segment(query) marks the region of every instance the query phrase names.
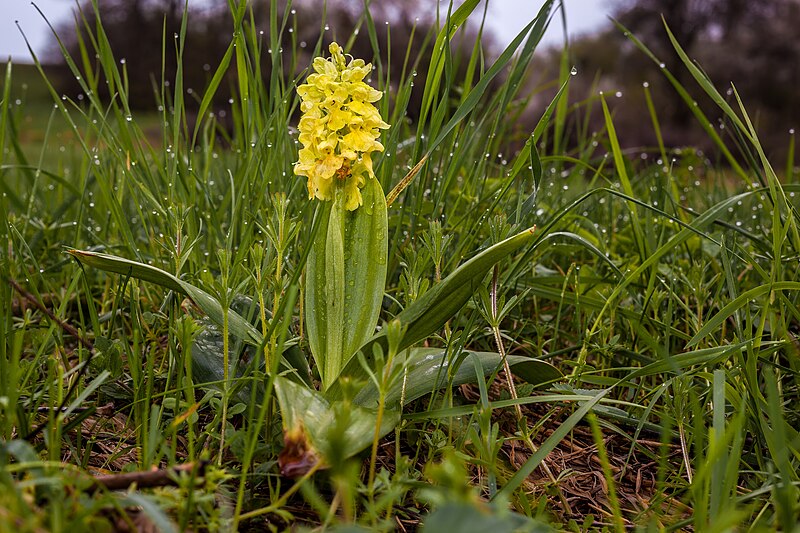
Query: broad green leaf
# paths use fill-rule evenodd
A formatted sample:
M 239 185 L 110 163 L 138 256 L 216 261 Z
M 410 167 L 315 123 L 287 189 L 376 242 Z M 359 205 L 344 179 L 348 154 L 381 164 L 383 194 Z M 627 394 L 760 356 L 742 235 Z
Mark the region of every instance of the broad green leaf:
M 305 306 L 306 326 L 310 348 L 323 382 L 323 389 L 327 384 L 328 372 L 335 372 L 342 358 L 342 341 L 344 286 L 344 260 L 341 206 L 335 207 L 333 202 L 324 202 L 319 205 L 317 214 L 320 218 L 320 227 L 312 244 L 306 265 L 306 277 Z
M 346 222 L 344 246 L 345 258 L 345 315 L 343 337 L 344 365 L 374 333 L 379 317 L 386 284 L 388 244 L 388 225 L 386 199 L 380 184 L 376 179 L 370 179 L 362 191 L 364 205 L 352 213 Z
M 108 254 L 71 249 L 67 252 L 85 265 L 102 270 L 132 277 L 144 281 L 151 282 L 189 297 L 215 324 L 222 325 L 224 312 L 223 307 L 214 297 L 201 289 L 167 272 L 153 266 Z M 236 312 L 228 310 L 229 333 L 234 337 L 252 345 L 258 346 L 262 345 L 262 335 L 256 328 Z
M 323 389 L 327 389 L 337 379 L 342 369 L 374 332 L 378 321 L 386 280 L 388 240 L 387 210 L 385 197 L 378 181 L 371 178 L 362 190 L 363 206 L 353 211 L 346 211 L 339 200 L 320 205 L 321 226 L 309 254 L 306 271 L 308 281 L 305 294 L 305 309 L 309 343 L 322 379 Z
M 208 326 L 196 339 L 193 346 L 193 357 L 192 364 L 194 377 L 197 383 L 221 383 L 224 375 L 223 344 L 221 329 L 223 322 L 223 308 L 217 300 L 203 290 L 153 266 L 106 254 L 71 249 L 69 253 L 83 264 L 106 271 L 129 276 L 153 283 L 188 296 L 208 317 L 214 326 Z M 246 306 L 253 305 L 250 299 L 237 299 L 233 303 L 234 308 L 228 310 L 228 320 L 229 332 L 233 337 L 246 344 L 261 349 L 264 338 L 257 328 L 236 310 L 238 303 L 239 311 L 244 312 Z M 294 375 L 300 380 L 307 381 L 310 371 L 304 358 L 295 345 L 288 344 L 282 355 L 281 362 L 286 369 L 297 371 Z M 237 364 L 236 358 L 232 358 L 229 364 L 234 371 L 233 375 L 241 377 L 243 371 Z M 249 389 L 246 385 L 240 392 L 239 398 L 243 401 L 247 401 L 249 397 Z
M 201 387 L 222 391 L 224 387 L 224 343 L 221 328 L 213 323 L 207 323 L 203 329 L 193 340 L 191 355 L 192 376 L 194 383 Z M 229 375 L 233 377 L 233 390 L 232 401 L 250 402 L 252 387 L 256 386 L 256 399 L 260 402 L 263 398 L 265 383 L 248 379 L 253 368 L 254 351 L 259 348 L 248 346 L 243 348 L 231 342 L 229 362 Z M 286 345 L 281 360 L 287 368 L 294 368 L 296 372 L 291 373 L 286 376 L 310 386 L 310 370 L 306 359 L 296 344 Z M 261 357 L 258 369 L 263 372 L 268 372 Z
M 219 328 L 212 324 L 207 324 L 196 336 L 192 341 L 191 358 L 192 378 L 195 384 L 201 387 L 210 388 L 221 391 L 224 389 L 224 346 L 223 337 Z M 242 369 L 238 364 L 239 358 L 235 354 L 238 347 L 233 344 L 230 348 L 229 367 L 229 374 L 235 380 L 242 378 Z M 250 399 L 251 387 L 248 383 L 238 389 L 238 393 L 232 395 L 232 399 L 246 402 Z
M 612 388 L 622 384 L 632 384 L 634 380 L 647 376 L 661 376 L 665 374 L 679 374 L 686 369 L 700 365 L 705 366 L 715 365 L 725 361 L 735 354 L 741 351 L 751 340 L 733 345 L 700 350 L 678 354 L 662 361 L 658 361 L 637 369 L 615 382 Z M 576 402 L 588 401 L 592 400 L 599 394 L 605 395 L 608 389 L 597 389 L 591 390 L 581 389 L 582 393 L 570 394 L 546 394 L 514 399 L 509 399 L 493 401 L 488 404 L 488 408 L 495 409 L 500 409 L 518 405 L 525 405 L 543 403 L 551 403 L 563 401 Z M 430 410 L 422 412 L 408 414 L 404 417 L 412 420 L 435 419 L 470 415 L 474 409 L 474 405 L 464 405 Z M 558 386 L 554 389 L 572 390 L 563 386 Z M 591 409 L 597 411 L 595 407 Z
M 340 400 L 330 402 L 315 390 L 279 376 L 275 379 L 275 391 L 281 411 L 285 435 L 300 432 L 301 437 L 306 438 L 311 448 L 307 451 L 311 457 L 315 456 L 326 466 L 335 465 L 367 448 L 373 441 L 378 420 L 377 411 L 365 408 Z M 379 437 L 386 435 L 396 426 L 400 419 L 400 411 L 386 410 L 381 417 Z
M 443 326 L 445 322 L 461 309 L 475 292 L 487 271 L 498 261 L 514 252 L 532 240 L 534 236 L 534 229 L 530 228 L 488 248 L 465 263 L 401 312 L 395 317 L 403 324 L 408 326 L 399 349 L 403 349 L 427 337 Z M 380 334 L 373 338 L 380 338 Z
M 406 403 L 450 385 L 455 386 L 476 381 L 474 365 L 467 363 L 466 358 L 477 358 L 485 377 L 501 367 L 502 361 L 500 354 L 492 352 L 467 352 L 457 361 L 448 360 L 446 351 L 440 348 L 415 348 L 410 350 L 407 361 L 398 358 L 394 363 L 395 367 L 406 367 L 405 373 L 390 386 L 385 399 L 386 405 L 392 408 L 399 408 L 401 402 Z M 515 373 L 533 385 L 538 385 L 560 379 L 562 375 L 560 371 L 549 363 L 523 356 L 508 356 L 509 363 Z M 360 405 L 370 407 L 378 404 L 379 393 L 373 382 L 369 382 L 356 396 L 354 402 Z
M 496 263 L 508 255 L 515 252 L 534 238 L 534 228 L 529 228 L 486 249 L 469 260 L 411 304 L 396 317 L 407 329 L 397 350 L 402 350 L 427 337 L 439 329 L 464 306 L 477 289 L 487 271 Z M 377 342 L 387 349 L 385 330 L 373 336 L 360 349 L 369 361 L 372 356 L 372 344 Z M 360 375 L 360 365 L 357 359 L 352 359 L 341 373 L 348 375 Z M 333 391 L 333 397 L 338 395 L 339 391 Z

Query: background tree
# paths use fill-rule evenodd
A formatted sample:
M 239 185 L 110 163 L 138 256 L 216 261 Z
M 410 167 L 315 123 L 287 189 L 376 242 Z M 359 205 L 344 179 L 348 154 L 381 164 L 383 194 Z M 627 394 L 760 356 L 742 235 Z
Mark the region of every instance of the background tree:
M 175 35 L 179 33 L 185 3 L 181 0 L 99 0 L 98 5 L 104 28 L 118 60 L 124 60 L 129 77 L 129 102 L 133 109 L 154 109 L 161 83 L 174 80 L 177 67 Z M 375 21 L 382 64 L 393 73 L 392 79 L 397 80 L 402 69 L 416 68 L 419 88 L 423 86 L 431 52 L 431 40 L 424 49 L 425 35 L 437 25 L 437 3 L 433 0 L 406 0 L 402 2 L 372 2 L 369 13 Z M 190 108 L 212 77 L 230 42 L 234 24 L 226 0 L 212 0 L 202 3 L 190 3 L 184 57 L 184 84 L 196 98 L 186 98 Z M 323 13 L 317 0 L 297 0 L 292 3 L 289 24 L 293 29 L 282 32 L 281 41 L 284 48 L 290 47 L 293 39 L 300 43 L 299 54 L 295 57 L 294 74 L 299 74 L 309 63 L 323 24 Z M 356 32 L 363 14 L 363 3 L 344 0 L 328 0 L 323 49 L 334 39 L 343 44 Z M 90 48 L 86 28 L 96 26 L 89 0 L 84 0 L 79 18 L 60 25 L 59 32 L 72 58 L 86 57 L 82 65 L 84 70 L 98 70 L 92 51 L 86 56 L 81 53 L 81 46 Z M 257 0 L 250 3 L 256 28 L 263 42 L 261 70 L 265 80 L 269 80 L 271 66 L 269 24 L 269 1 Z M 470 26 L 454 41 L 453 52 L 456 80 L 463 76 L 477 36 L 477 29 Z M 369 60 L 375 54 L 365 30 L 358 33 L 353 42 L 352 54 Z M 58 89 L 65 94 L 78 95 L 82 89 L 71 74 L 61 77 Z M 421 90 L 413 90 L 408 109 L 411 119 L 415 118 L 420 105 Z M 217 103 L 221 105 L 230 97 L 232 86 L 223 84 L 217 95 Z M 481 44 L 487 55 L 493 55 L 495 46 L 490 36 L 484 35 Z M 64 66 L 64 57 L 56 47 L 50 53 L 51 62 Z M 410 64 L 406 64 L 405 52 L 413 35 L 414 43 Z M 102 99 L 110 98 L 103 82 L 97 87 Z M 280 2 L 279 19 L 285 14 L 286 3 Z M 391 32 L 391 58 L 387 56 L 389 33 Z M 283 68 L 290 70 L 287 53 Z M 249 15 L 244 23 L 250 25 Z
M 800 58 L 800 0 L 764 0 L 757 2 L 742 0 L 622 0 L 615 5 L 614 17 L 650 48 L 697 101 L 713 122 L 722 116 L 715 105 L 705 98 L 676 54 L 664 28 L 664 21 L 691 58 L 695 59 L 723 92 L 733 82 L 757 125 L 762 141 L 774 155 L 782 155 L 788 145 L 788 130 L 800 125 Z M 570 92 L 573 103 L 595 96 L 599 89 L 611 94 L 619 91 L 624 96 L 608 100 L 614 109 L 618 133 L 626 145 L 655 145 L 656 138 L 647 115 L 642 86 L 646 82 L 654 100 L 666 143 L 671 146 L 693 146 L 713 150 L 709 140 L 696 123 L 690 110 L 660 71 L 660 67 L 634 47 L 621 31 L 609 24 L 603 31 L 573 40 L 570 44 L 570 62 L 578 68 L 579 76 L 573 79 Z M 557 72 L 561 50 L 555 50 L 539 64 L 540 73 L 536 80 L 549 79 Z M 593 127 L 601 130 L 603 119 L 594 105 Z

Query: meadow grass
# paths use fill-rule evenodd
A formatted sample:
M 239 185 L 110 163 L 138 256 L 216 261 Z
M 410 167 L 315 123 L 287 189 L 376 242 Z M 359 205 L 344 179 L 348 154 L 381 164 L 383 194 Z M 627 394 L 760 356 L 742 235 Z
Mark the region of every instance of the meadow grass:
M 449 42 L 467 20 L 481 21 L 475 0 L 442 15 L 441 32 L 417 36 L 405 51 L 377 40 L 374 20 L 365 15 L 362 26 L 374 48 L 372 86 L 393 93 L 380 102 L 382 117 L 392 126 L 381 138 L 386 150 L 376 161 L 376 175 L 386 193 L 411 176 L 389 209 L 388 281 L 381 316 L 387 322 L 480 250 L 535 225 L 532 243 L 497 264 L 465 306 L 424 343 L 469 366 L 464 349 L 540 358 L 562 370 L 563 378 L 536 388 L 517 377 L 513 396 L 502 368 L 462 389 L 446 388 L 405 404 L 399 425 L 368 452 L 292 481 L 279 475 L 276 460 L 282 447 L 281 414 L 271 397 L 277 367 L 257 363 L 262 356 L 233 334 L 228 308 L 252 320 L 263 336 L 263 352 L 310 361 L 302 311 L 303 269 L 315 226 L 303 179 L 295 177 L 297 88 L 307 71 L 289 69 L 301 43 L 283 44 L 279 36 L 295 23 L 290 11 L 271 7 L 267 38 L 256 30 L 244 2 L 231 4 L 235 22 L 230 48 L 199 99 L 197 119 L 191 121 L 181 74 L 159 83 L 158 105 L 150 115 L 130 111 L 126 94 L 126 71 L 99 25 L 69 66 L 84 88 L 81 102 L 56 93 L 46 75 L 32 78 L 29 67 L 6 65 L 0 111 L 0 171 L 2 175 L 0 405 L 0 525 L 22 531 L 139 527 L 147 521 L 164 531 L 358 526 L 373 530 L 451 527 L 461 531 L 591 529 L 795 531 L 800 520 L 798 306 L 797 171 L 791 149 L 788 161 L 770 161 L 737 94 L 716 88 L 674 43 L 695 81 L 718 105 L 728 132 L 723 136 L 669 72 L 665 73 L 717 146 L 718 162 L 693 149 L 622 147 L 615 132 L 612 95 L 568 102 L 570 70 L 562 67 L 557 93 L 532 131 L 520 131 L 514 119 L 537 98 L 538 90 L 527 88 L 528 66 L 549 17 L 546 8 L 495 61 L 475 47 L 464 79 L 456 78 Z M 223 313 L 208 317 L 178 290 L 80 265 L 64 252 L 69 248 L 106 252 L 157 267 L 213 296 Z M 189 462 L 198 468 L 171 475 L 172 486 L 116 490 L 94 485 L 91 476 L 168 468 Z M 222 108 L 212 100 L 229 72 L 235 73 L 235 96 Z M 415 123 L 405 117 L 411 91 L 422 91 L 422 109 Z M 416 68 L 426 46 L 433 49 L 427 78 L 417 83 Z M 331 28 L 307 46 L 321 53 L 329 39 L 349 40 Z M 388 53 L 407 55 L 403 73 L 386 69 Z M 164 49 L 185 56 L 182 33 L 166 38 Z M 604 116 L 604 129 L 590 132 L 585 126 L 591 113 Z M 265 53 L 271 56 L 272 73 L 266 81 L 258 68 Z M 652 115 L 644 117 L 658 131 L 658 110 L 643 87 Z M 217 373 L 198 374 L 198 361 L 215 361 Z M 100 83 L 109 83 L 112 102 L 97 99 Z M 230 376 L 221 356 L 238 361 Z M 343 382 L 345 399 L 360 385 Z M 631 41 L 658 63 L 645 43 Z

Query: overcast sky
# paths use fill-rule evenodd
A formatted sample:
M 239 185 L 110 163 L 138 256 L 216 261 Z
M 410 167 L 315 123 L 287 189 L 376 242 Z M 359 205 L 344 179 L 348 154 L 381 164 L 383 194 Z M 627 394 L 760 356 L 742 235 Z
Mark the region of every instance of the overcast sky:
M 0 11 L 0 62 L 11 56 L 15 62 L 31 62 L 31 57 L 20 30 L 24 33 L 35 53 L 41 56 L 52 37 L 46 23 L 33 5 L 34 2 L 51 23 L 55 25 L 68 18 L 75 5 L 75 0 L 36 0 L 32 3 L 28 0 L 2 0 Z M 490 4 L 487 20 L 497 36 L 500 43 L 507 44 L 534 17 L 541 5 L 541 0 L 489 0 Z M 565 0 L 569 33 L 577 34 L 593 30 L 605 22 L 609 8 L 610 0 Z M 556 18 L 544 38 L 547 43 L 560 43 L 562 38 L 560 18 Z M 189 3 L 203 0 L 189 0 Z

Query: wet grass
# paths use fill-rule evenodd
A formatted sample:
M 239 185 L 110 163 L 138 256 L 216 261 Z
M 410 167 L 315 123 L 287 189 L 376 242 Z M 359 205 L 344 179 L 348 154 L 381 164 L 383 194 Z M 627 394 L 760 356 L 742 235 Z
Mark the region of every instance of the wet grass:
M 412 73 L 377 71 L 371 83 L 381 90 L 393 85 L 396 97 L 381 101 L 383 119 L 390 123 L 375 173 L 387 192 L 426 156 L 418 173 L 389 209 L 389 281 L 381 316 L 388 321 L 480 249 L 535 224 L 533 243 L 499 264 L 464 308 L 424 344 L 445 349 L 456 361 L 464 349 L 504 352 L 547 360 L 562 371 L 564 378 L 537 388 L 516 377 L 518 398 L 511 398 L 501 369 L 475 385 L 449 389 L 408 403 L 398 428 L 377 446 L 373 477 L 367 453 L 296 481 L 279 476 L 276 461 L 283 444 L 279 412 L 243 387 L 269 379 L 264 368 L 234 377 L 232 389 L 196 372 L 192 359 L 223 348 L 195 342 L 213 325 L 189 300 L 158 285 L 82 267 L 65 254 L 66 247 L 104 251 L 159 267 L 244 312 L 260 301 L 267 327 L 282 334 L 298 356 L 309 360 L 300 303 L 314 208 L 292 170 L 297 157 L 295 85 L 305 74 L 285 71 L 276 56 L 271 84 L 252 67 L 279 42 L 258 34 L 237 10 L 233 44 L 219 71 L 236 70 L 237 97 L 224 108 L 209 105 L 217 85 L 207 87 L 198 121 L 190 125 L 180 78 L 163 87 L 161 109 L 142 116 L 128 109 L 120 64 L 102 33 L 86 45 L 118 96 L 110 103 L 96 100 L 98 77 L 74 70 L 84 81 L 83 100 L 63 99 L 32 66 L 6 67 L 0 119 L 2 209 L 0 390 L 0 524 L 23 531 L 156 526 L 164 530 L 284 529 L 290 524 L 327 528 L 356 524 L 374 530 L 452 527 L 463 531 L 534 530 L 547 524 L 567 530 L 795 530 L 800 514 L 800 445 L 798 331 L 798 174 L 794 160 L 769 161 L 736 94 L 722 96 L 686 58 L 697 84 L 718 101 L 728 134 L 707 126 L 722 155 L 718 162 L 692 149 L 622 147 L 616 142 L 611 95 L 565 106 L 557 95 L 534 130 L 521 132 L 509 118 L 538 94 L 521 83 L 542 28 L 534 23 L 493 66 L 473 55 L 473 79 L 454 79 L 445 33 L 416 41 L 406 52 L 411 66 L 424 47 L 444 42 L 425 81 Z M 154 489 L 136 485 L 121 491 L 94 486 L 93 476 L 151 470 L 164 473 Z M 423 109 L 417 122 L 406 120 L 408 93 L 423 90 Z M 606 127 L 594 133 L 581 128 L 590 112 L 604 113 Z M 501 89 L 486 92 L 480 81 L 503 69 Z M 460 25 L 475 6 L 468 1 L 445 27 Z M 250 353 L 233 338 L 229 351 L 239 357 Z M 167 470 L 181 463 L 197 466 L 180 475 Z M 292 27 L 275 9 L 276 27 Z M 182 51 L 180 34 L 165 46 Z M 646 120 L 659 128 L 656 107 Z M 566 70 L 557 85 L 566 87 L 571 76 Z M 701 125 L 710 120 L 692 107 Z M 375 40 L 376 58 L 387 54 Z

